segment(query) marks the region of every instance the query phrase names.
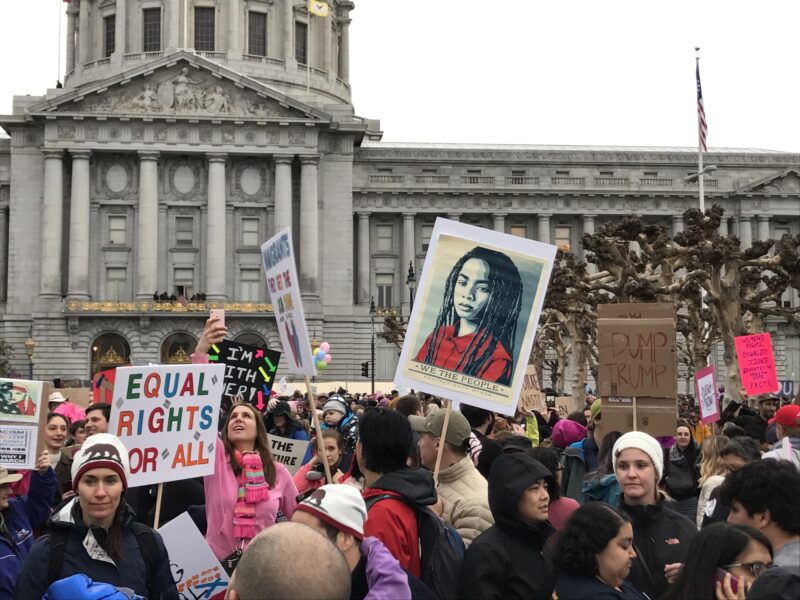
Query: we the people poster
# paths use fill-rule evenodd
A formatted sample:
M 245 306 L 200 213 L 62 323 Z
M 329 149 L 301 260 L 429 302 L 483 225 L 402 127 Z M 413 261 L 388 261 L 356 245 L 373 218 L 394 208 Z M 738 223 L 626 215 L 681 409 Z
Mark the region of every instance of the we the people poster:
M 515 412 L 556 251 L 554 246 L 440 218 L 435 223 L 411 318 L 394 380 L 396 384 L 505 414 Z

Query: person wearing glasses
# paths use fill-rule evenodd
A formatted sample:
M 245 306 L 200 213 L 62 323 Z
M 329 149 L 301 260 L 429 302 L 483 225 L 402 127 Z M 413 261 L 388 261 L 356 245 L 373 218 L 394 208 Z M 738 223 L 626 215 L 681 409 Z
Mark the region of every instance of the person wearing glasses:
M 702 530 L 691 542 L 685 563 L 674 584 L 669 587 L 662 600 L 682 600 L 690 598 L 694 600 L 735 600 L 743 597 L 755 579 L 772 567 L 773 555 L 772 546 L 768 538 L 755 528 L 724 523 L 713 523 Z

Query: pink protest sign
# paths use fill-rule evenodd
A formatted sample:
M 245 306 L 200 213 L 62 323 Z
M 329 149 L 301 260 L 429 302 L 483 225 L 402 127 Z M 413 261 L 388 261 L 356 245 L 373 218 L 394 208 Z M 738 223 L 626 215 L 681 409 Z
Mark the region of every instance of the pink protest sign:
M 701 419 L 703 423 L 710 423 L 720 420 L 720 414 L 717 399 L 717 390 L 713 366 L 708 366 L 703 369 L 695 373 L 696 400 L 700 410 Z
M 739 336 L 735 338 L 735 344 L 742 384 L 745 391 L 749 396 L 756 396 L 761 394 L 778 392 L 779 388 L 773 352 L 769 333 L 762 333 L 753 335 Z

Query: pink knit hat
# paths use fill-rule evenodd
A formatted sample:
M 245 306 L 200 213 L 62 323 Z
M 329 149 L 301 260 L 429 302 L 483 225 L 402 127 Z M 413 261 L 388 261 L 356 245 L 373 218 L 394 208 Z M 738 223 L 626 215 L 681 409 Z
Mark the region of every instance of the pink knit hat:
M 571 444 L 585 439 L 587 430 L 583 425 L 574 421 L 567 419 L 562 419 L 557 422 L 553 428 L 552 433 L 552 440 L 555 447 L 563 449 Z

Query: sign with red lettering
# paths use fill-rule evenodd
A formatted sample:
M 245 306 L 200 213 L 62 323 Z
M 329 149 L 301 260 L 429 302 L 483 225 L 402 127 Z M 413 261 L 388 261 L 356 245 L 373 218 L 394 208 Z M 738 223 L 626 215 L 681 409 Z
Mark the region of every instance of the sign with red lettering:
M 748 396 L 753 396 L 768 393 L 776 393 L 780 387 L 778 381 L 770 334 L 765 333 L 735 337 L 735 343 L 742 385 Z
M 717 397 L 717 390 L 713 366 L 708 366 L 703 369 L 695 373 L 696 400 L 699 407 L 701 419 L 703 423 L 711 423 L 719 420 L 720 416 L 719 405 Z
M 116 373 L 109 432 L 119 437 L 129 452 L 131 476 L 128 482 L 130 487 L 134 487 L 203 476 L 213 474 L 218 430 L 217 425 L 225 371 L 224 365 L 205 365 L 148 366 L 126 367 L 117 368 Z
M 598 318 L 599 374 L 599 390 L 602 396 L 632 397 L 675 398 L 677 393 L 677 372 L 674 319 L 669 318 Z

